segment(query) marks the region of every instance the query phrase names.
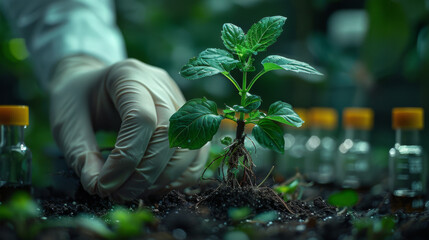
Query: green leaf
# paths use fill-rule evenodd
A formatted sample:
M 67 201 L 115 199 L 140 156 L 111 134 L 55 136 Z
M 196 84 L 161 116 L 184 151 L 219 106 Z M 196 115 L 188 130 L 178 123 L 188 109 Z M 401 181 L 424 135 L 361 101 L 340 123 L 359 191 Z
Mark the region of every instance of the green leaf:
M 227 146 L 231 145 L 233 140 L 232 139 L 231 137 L 227 136 L 224 137 L 220 140 L 222 144 Z
M 278 217 L 278 212 L 274 210 L 270 210 L 272 211 L 267 211 L 259 214 L 253 218 L 254 221 L 267 223 L 273 221 L 275 221 Z
M 226 73 L 234 69 L 240 61 L 234 59 L 232 54 L 224 50 L 212 48 L 209 48 L 199 54 L 198 58 L 191 58 L 188 63 L 181 69 L 180 73 L 183 77 L 188 79 L 193 80 L 214 75 L 221 73 Z
M 261 101 L 262 101 L 260 96 L 249 94 L 251 93 L 247 93 L 245 101 L 243 106 L 247 108 L 248 109 L 253 110 L 257 109 L 261 105 Z
M 287 185 L 282 185 L 275 188 L 275 189 L 278 193 L 285 194 L 290 194 L 294 193 L 297 188 L 299 184 L 299 180 L 297 179 L 296 179 L 289 184 Z
M 277 152 L 282 153 L 284 152 L 284 143 L 283 132 L 282 128 L 272 121 L 265 118 L 260 120 L 259 120 L 257 124 L 253 127 L 252 133 L 258 143 L 262 146 L 266 148 L 271 149 Z
M 231 220 L 236 221 L 240 221 L 246 219 L 251 213 L 251 209 L 248 207 L 243 207 L 239 208 L 229 208 L 228 211 L 228 216 L 229 216 Z
M 234 59 L 233 55 L 226 51 L 221 49 L 211 48 L 209 48 L 200 53 L 198 58 L 206 62 L 211 66 L 216 68 L 217 69 L 222 72 L 228 72 L 232 70 L 236 67 L 239 62 L 238 60 Z
M 244 106 L 239 105 L 235 105 L 231 108 L 236 112 L 249 113 L 257 109 L 261 104 L 261 97 L 247 93 L 247 97 L 244 102 Z
M 357 204 L 359 197 L 356 191 L 352 190 L 344 190 L 333 194 L 329 196 L 328 200 L 329 204 L 333 205 L 337 207 L 351 207 Z
M 266 114 L 262 112 L 258 111 L 251 111 L 253 112 L 249 113 L 249 118 L 246 119 L 246 122 L 250 121 L 259 120 L 266 117 Z
M 217 131 L 223 118 L 223 116 L 217 114 L 217 106 L 215 102 L 202 98 L 204 99 L 193 99 L 184 104 L 178 111 L 171 116 L 170 121 L 170 125 L 168 134 L 170 145 L 170 147 L 179 147 L 193 149 L 201 148 L 205 144 L 212 139 L 213 136 Z
M 244 40 L 245 36 L 243 30 L 239 27 L 235 25 L 230 23 L 227 23 L 223 25 L 222 31 L 222 35 L 221 37 L 226 48 L 231 51 L 235 52 L 237 50 L 236 47 L 237 45 L 241 45 Z
M 271 17 L 266 17 L 262 19 L 256 24 L 252 25 L 245 38 L 245 46 L 252 51 L 257 52 L 265 51 L 267 47 L 274 43 L 277 39 L 283 30 L 282 31 L 282 27 L 287 19 L 282 16 L 273 16 Z
M 268 111 L 268 115 L 265 117 L 268 119 L 275 121 L 292 126 L 299 127 L 305 122 L 300 118 L 298 114 L 294 112 L 291 105 L 287 103 L 280 101 L 278 101 L 272 104 L 271 104 Z
M 248 58 L 246 57 L 252 54 L 256 55 L 257 53 L 257 52 L 253 50 L 248 48 L 245 46 L 238 44 L 237 43 L 235 50 L 239 56 L 243 57 L 244 58 Z
M 292 71 L 298 73 L 305 73 L 310 74 L 323 75 L 314 68 L 308 64 L 307 63 L 298 61 L 293 59 L 289 59 L 281 56 L 275 55 L 271 55 L 267 57 L 261 62 L 264 68 L 264 71 L 267 72 L 273 70 L 277 70 L 282 69 L 288 71 Z
M 192 80 L 193 80 L 214 75 L 221 73 L 222 73 L 222 69 L 220 69 L 209 64 L 208 62 L 198 58 L 191 58 L 188 63 L 189 64 L 184 65 L 180 71 L 180 75 L 187 79 Z

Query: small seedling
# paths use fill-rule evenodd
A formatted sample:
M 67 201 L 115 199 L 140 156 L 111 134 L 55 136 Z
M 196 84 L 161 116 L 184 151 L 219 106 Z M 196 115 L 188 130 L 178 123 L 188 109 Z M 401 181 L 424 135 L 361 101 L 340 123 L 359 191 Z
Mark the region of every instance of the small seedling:
M 286 18 L 282 16 L 273 16 L 264 18 L 252 26 L 246 34 L 241 28 L 231 23 L 227 23 L 223 25 L 221 38 L 227 50 L 212 48 L 207 49 L 200 53 L 198 57 L 191 58 L 188 63 L 181 69 L 180 74 L 187 79 L 193 80 L 218 74 L 225 76 L 235 87 L 241 100 L 239 105 L 228 106 L 223 110 L 223 114 L 218 115 L 216 103 L 205 98 L 192 99 L 186 103 L 170 118 L 169 137 L 170 147 L 178 147 L 192 149 L 199 149 L 214 137 L 223 119 L 230 119 L 236 122 L 237 126 L 235 139 L 223 139 L 221 143 L 228 144 L 227 149 L 222 157 L 222 167 L 226 164 L 228 168 L 226 178 L 222 177 L 230 187 L 239 186 L 254 185 L 253 163 L 249 152 L 244 146 L 245 137 L 244 130 L 246 124 L 255 124 L 252 133 L 256 141 L 263 147 L 282 153 L 284 152 L 284 141 L 282 127 L 277 124 L 283 124 L 300 127 L 304 121 L 293 111 L 291 104 L 280 101 L 271 104 L 267 114 L 257 110 L 261 104 L 261 97 L 250 93 L 253 86 L 264 74 L 273 70 L 283 70 L 301 73 L 322 75 L 318 71 L 306 63 L 276 55 L 267 56 L 261 63 L 263 68 L 248 82 L 248 74 L 255 71 L 254 58 L 258 53 L 264 51 L 277 40 L 282 31 Z M 242 74 L 241 85 L 231 74 L 231 70 L 238 69 Z

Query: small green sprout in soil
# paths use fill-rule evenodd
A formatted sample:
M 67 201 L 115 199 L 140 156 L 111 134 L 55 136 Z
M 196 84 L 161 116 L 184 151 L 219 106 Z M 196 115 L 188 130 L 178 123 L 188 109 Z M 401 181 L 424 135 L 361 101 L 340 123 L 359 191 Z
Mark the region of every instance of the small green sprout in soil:
M 359 197 L 357 192 L 353 190 L 347 189 L 348 190 L 343 190 L 339 192 L 331 194 L 328 199 L 329 204 L 330 204 L 337 207 L 352 207 L 356 205 L 358 203 Z
M 228 145 L 222 157 L 221 171 L 226 164 L 227 168 L 226 178 L 222 170 L 223 181 L 230 187 L 245 186 L 254 186 L 253 162 L 249 152 L 244 146 L 245 135 L 244 130 L 246 124 L 255 124 L 252 134 L 257 142 L 264 147 L 282 153 L 284 152 L 284 141 L 282 127 L 277 124 L 283 124 L 300 127 L 303 121 L 294 111 L 290 104 L 280 101 L 271 104 L 266 114 L 258 110 L 261 104 L 261 97 L 250 93 L 253 86 L 264 74 L 273 70 L 283 70 L 302 73 L 321 75 L 318 71 L 306 63 L 276 55 L 271 55 L 262 60 L 262 69 L 251 78 L 250 74 L 256 71 L 254 64 L 254 56 L 264 51 L 277 40 L 281 33 L 286 18 L 282 16 L 273 16 L 264 18 L 252 26 L 247 33 L 234 24 L 228 23 L 223 25 L 221 38 L 227 50 L 209 48 L 200 53 L 198 57 L 191 58 L 187 64 L 181 69 L 180 74 L 187 79 L 193 80 L 220 74 L 226 77 L 235 87 L 240 98 L 240 104 L 226 107 L 222 114 L 218 114 L 216 103 L 205 98 L 192 99 L 186 103 L 170 118 L 169 137 L 170 147 L 178 147 L 192 149 L 199 149 L 212 139 L 219 127 L 222 119 L 231 119 L 237 123 L 236 135 L 234 140 L 230 138 L 223 138 L 222 143 Z M 237 68 L 242 74 L 241 82 L 237 81 L 230 73 Z

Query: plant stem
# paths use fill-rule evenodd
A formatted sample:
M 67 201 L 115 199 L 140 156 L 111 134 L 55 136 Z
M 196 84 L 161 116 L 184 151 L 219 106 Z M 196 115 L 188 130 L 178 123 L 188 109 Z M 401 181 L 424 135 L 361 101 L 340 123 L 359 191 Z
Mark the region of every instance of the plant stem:
M 248 89 L 247 87 L 247 91 L 251 91 L 250 90 L 254 84 L 261 76 L 267 72 L 268 71 L 262 70 L 252 79 L 252 81 L 250 83 Z
M 240 143 L 244 143 L 244 139 L 243 135 L 245 127 L 245 123 L 244 120 L 240 120 L 240 118 L 237 122 L 236 138 Z
M 230 80 L 239 92 L 243 91 L 242 90 L 239 86 L 239 85 L 235 79 L 230 75 L 231 74 L 227 72 L 225 73 L 221 73 Z

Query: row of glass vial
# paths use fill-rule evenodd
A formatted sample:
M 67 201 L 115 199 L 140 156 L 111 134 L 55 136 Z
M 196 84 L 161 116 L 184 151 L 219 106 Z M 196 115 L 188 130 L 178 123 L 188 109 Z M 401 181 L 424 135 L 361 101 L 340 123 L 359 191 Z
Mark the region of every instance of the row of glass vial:
M 373 113 L 371 109 L 365 108 L 346 108 L 343 112 L 344 139 L 337 145 L 334 134 L 337 123 L 337 114 L 335 110 L 330 108 L 314 108 L 307 112 L 301 109 L 295 110 L 305 121 L 310 122 L 310 129 L 303 128 L 299 129 L 289 129 L 285 135 L 285 155 L 279 156 L 278 163 L 278 170 L 285 176 L 290 176 L 298 170 L 312 180 L 322 184 L 335 182 L 343 188 L 355 188 L 368 187 L 373 183 L 371 146 L 369 140 L 369 134 L 373 124 Z M 389 152 L 389 186 L 393 196 L 412 197 L 425 195 L 426 189 L 426 169 L 423 152 L 419 137 L 419 132 L 423 127 L 423 108 L 395 108 L 392 112 L 392 125 L 396 132 L 395 146 Z M 308 137 L 306 133 L 307 129 L 311 133 Z M 417 207 L 421 202 L 413 204 Z

